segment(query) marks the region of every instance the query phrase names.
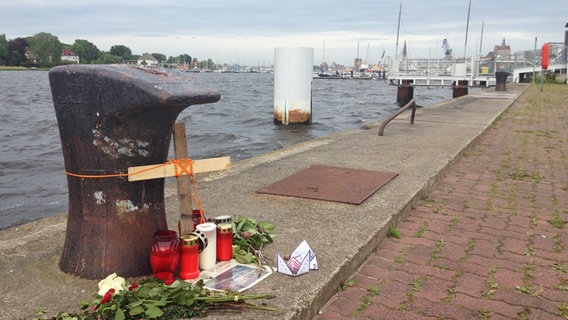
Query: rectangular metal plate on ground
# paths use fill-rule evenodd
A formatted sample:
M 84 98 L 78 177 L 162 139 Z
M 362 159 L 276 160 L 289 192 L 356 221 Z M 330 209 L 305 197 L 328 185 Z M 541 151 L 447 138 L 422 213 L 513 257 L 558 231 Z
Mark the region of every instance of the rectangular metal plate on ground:
M 393 179 L 399 174 L 393 173 L 367 170 L 314 165 L 291 176 L 257 191 L 257 193 L 268 194 L 338 202 L 359 205 L 374 193 Z

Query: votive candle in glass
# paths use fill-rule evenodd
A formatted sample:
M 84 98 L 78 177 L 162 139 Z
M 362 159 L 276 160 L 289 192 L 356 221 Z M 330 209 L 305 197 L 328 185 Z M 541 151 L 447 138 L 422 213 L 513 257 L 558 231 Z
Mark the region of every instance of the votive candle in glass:
M 221 223 L 217 225 L 217 235 L 216 233 L 217 239 L 217 260 L 224 261 L 231 260 L 232 256 L 232 236 L 233 238 L 232 223 Z

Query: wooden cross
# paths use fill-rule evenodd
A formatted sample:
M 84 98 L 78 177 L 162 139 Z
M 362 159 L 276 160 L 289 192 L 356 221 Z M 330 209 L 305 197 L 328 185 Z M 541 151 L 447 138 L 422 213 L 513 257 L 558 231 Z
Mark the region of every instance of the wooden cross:
M 180 235 L 193 231 L 191 189 L 191 177 L 185 174 L 178 176 L 177 181 L 178 193 L 180 209 Z M 178 175 L 177 163 L 169 163 L 163 166 L 155 165 L 128 167 L 129 181 L 137 181 L 160 178 L 171 177 Z M 192 161 L 193 174 L 229 169 L 231 164 L 230 157 L 219 157 Z M 188 159 L 188 153 L 185 123 L 175 123 L 173 130 L 174 151 L 176 159 Z

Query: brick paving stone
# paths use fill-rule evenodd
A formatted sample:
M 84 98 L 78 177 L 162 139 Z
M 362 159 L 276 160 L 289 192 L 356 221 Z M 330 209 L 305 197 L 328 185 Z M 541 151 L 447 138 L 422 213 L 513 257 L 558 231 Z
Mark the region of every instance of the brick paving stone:
M 414 293 L 414 298 L 423 298 L 429 300 L 433 302 L 443 302 L 448 294 L 448 290 L 453 284 L 450 279 L 446 280 L 441 279 L 434 276 L 427 276 L 424 280 L 420 282 L 420 290 Z
M 360 313 L 360 316 L 356 319 L 363 319 L 386 320 L 396 319 L 399 320 L 433 320 L 437 318 L 433 317 L 429 317 L 417 314 L 415 312 L 407 311 L 402 311 L 389 308 L 379 304 L 373 304 L 367 308 L 367 309 Z
M 406 291 L 409 287 L 405 285 L 401 285 L 399 282 L 393 281 L 387 281 L 381 285 L 381 291 L 380 295 L 376 296 L 371 296 L 370 299 L 374 304 L 380 304 L 386 307 L 393 309 L 398 309 L 401 304 L 407 301 L 407 296 Z
M 481 313 L 485 310 L 491 313 L 495 313 L 509 318 L 510 319 L 514 319 L 518 314 L 524 310 L 524 307 L 510 304 L 499 300 L 491 299 L 486 299 L 475 297 L 473 297 L 468 294 L 463 294 L 458 292 L 455 299 L 452 302 L 463 306 L 471 310 L 476 310 Z
M 490 258 L 495 257 L 499 243 L 498 239 L 492 237 L 488 239 L 479 239 L 475 241 L 475 246 L 472 251 L 471 254 Z
M 342 316 L 351 317 L 357 308 L 358 304 L 359 303 L 343 298 L 333 298 L 333 300 L 328 303 L 324 309 L 324 311 L 335 313 Z
M 361 293 L 366 295 L 366 291 L 370 288 L 375 287 L 379 287 L 380 289 L 380 285 L 384 282 L 382 279 L 378 279 L 373 277 L 369 277 L 359 273 L 354 275 L 351 279 L 355 282 L 354 287 L 358 288 L 365 292 Z
M 318 315 L 318 319 L 323 320 L 346 320 L 353 319 L 353 317 L 352 315 L 346 316 L 341 315 L 335 312 L 330 310 L 327 310 Z
M 449 241 L 444 241 L 444 245 L 441 251 L 438 256 L 442 258 L 445 258 L 449 260 L 458 261 L 467 256 L 468 255 L 467 251 L 466 253 L 467 247 L 463 245 L 457 244 L 448 240 Z
M 388 241 L 382 244 L 381 244 L 379 248 L 382 250 L 391 250 L 397 253 L 402 252 L 400 251 L 406 250 L 411 247 L 407 244 L 402 242 Z
M 510 270 L 502 268 L 497 268 L 496 272 L 493 275 L 493 279 L 499 286 L 499 290 L 505 290 L 507 289 L 514 290 L 516 285 L 523 285 L 523 278 L 524 274 L 523 270 Z
M 524 319 L 565 319 L 568 312 L 568 237 L 568 224 L 557 227 L 550 222 L 556 215 L 568 221 L 568 151 L 566 147 L 568 132 L 568 110 L 565 106 L 552 104 L 535 87 L 531 87 L 506 111 L 496 121 L 445 173 L 428 194 L 418 201 L 407 217 L 398 227 L 402 235 L 401 239 L 387 238 L 352 277 L 356 284 L 337 295 L 323 309 L 318 319 L 345 319 L 352 317 L 363 298 L 368 298 L 371 304 L 359 313 L 359 319 Z M 563 86 L 545 88 L 568 102 L 568 91 Z M 373 286 L 380 289 L 378 296 L 366 290 Z
M 435 317 L 439 319 L 453 319 L 457 320 L 470 319 L 479 319 L 477 311 L 468 309 L 462 306 L 452 303 L 441 302 L 439 303 L 433 303 L 429 300 L 425 299 L 417 298 L 413 300 L 412 306 L 414 310 L 419 310 L 428 316 Z

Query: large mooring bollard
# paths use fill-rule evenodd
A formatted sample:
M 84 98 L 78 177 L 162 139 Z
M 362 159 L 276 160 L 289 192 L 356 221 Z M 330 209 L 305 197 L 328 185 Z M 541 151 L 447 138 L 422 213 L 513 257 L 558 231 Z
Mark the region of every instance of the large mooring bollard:
M 60 263 L 62 271 L 90 279 L 101 279 L 114 272 L 126 277 L 150 274 L 150 253 L 153 233 L 160 229 L 167 229 L 164 199 L 164 179 L 159 179 L 131 182 L 124 176 L 128 171 L 128 167 L 163 163 L 167 160 L 173 125 L 180 112 L 190 105 L 216 102 L 221 98 L 219 93 L 201 84 L 188 74 L 176 73 L 125 65 L 69 65 L 52 68 L 49 73 L 53 101 L 59 127 L 69 191 L 69 204 L 66 236 Z
M 405 105 L 413 99 L 414 88 L 412 84 L 412 80 L 402 80 L 397 89 L 397 102 L 401 107 Z
M 463 96 L 468 95 L 468 81 L 466 80 L 457 80 L 457 85 L 455 81 L 454 82 L 452 86 L 452 94 L 453 98 L 457 98 Z
M 500 72 L 495 72 L 496 82 L 496 91 L 506 91 L 506 82 L 507 78 L 510 74 L 508 72 L 498 71 Z

